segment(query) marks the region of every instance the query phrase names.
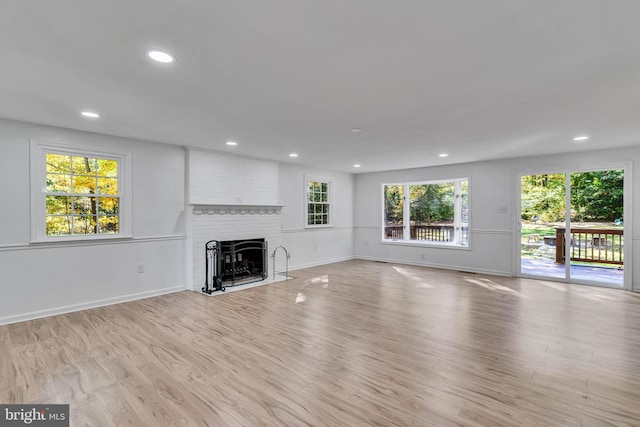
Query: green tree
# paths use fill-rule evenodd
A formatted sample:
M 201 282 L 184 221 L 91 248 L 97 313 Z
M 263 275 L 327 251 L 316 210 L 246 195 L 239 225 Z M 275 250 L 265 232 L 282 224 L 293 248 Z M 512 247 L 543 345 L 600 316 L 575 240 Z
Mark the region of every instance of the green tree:
M 522 219 L 527 220 L 532 220 L 536 218 L 545 222 L 553 222 L 562 221 L 565 216 L 565 181 L 564 174 L 542 174 L 540 175 L 531 175 L 522 177 L 521 184 L 521 205 Z
M 454 209 L 455 187 L 453 183 L 442 183 L 438 184 L 427 184 L 413 185 L 409 186 L 411 203 L 410 206 L 411 220 L 416 224 L 448 223 L 453 221 L 454 213 Z
M 622 170 L 608 170 L 604 171 L 585 172 L 573 173 L 571 176 L 571 202 L 575 212 L 575 219 L 579 221 L 613 221 L 623 217 L 624 174 Z
M 385 221 L 387 225 L 401 225 L 403 221 L 404 198 L 402 185 L 388 185 L 384 187 L 385 209 Z
M 572 173 L 570 177 L 571 191 L 570 195 L 572 219 L 579 221 L 613 221 L 622 217 L 623 211 L 624 176 L 622 170 L 608 170 L 606 171 L 580 172 Z M 521 177 L 521 211 L 523 220 L 531 220 L 536 218 L 545 222 L 556 222 L 564 220 L 566 203 L 565 174 L 540 174 Z

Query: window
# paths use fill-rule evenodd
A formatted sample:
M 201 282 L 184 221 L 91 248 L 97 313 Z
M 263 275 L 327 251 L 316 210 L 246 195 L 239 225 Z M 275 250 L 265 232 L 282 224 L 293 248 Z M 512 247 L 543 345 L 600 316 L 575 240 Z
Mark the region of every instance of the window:
M 331 197 L 331 180 L 313 178 L 306 178 L 306 227 L 331 226 L 332 222 Z
M 47 241 L 121 237 L 129 235 L 129 217 L 130 203 L 125 197 L 126 182 L 129 156 L 123 155 L 84 151 L 64 147 L 43 145 L 35 143 L 32 146 L 32 241 Z
M 400 241 L 412 241 L 463 246 L 467 247 L 469 238 L 468 231 L 469 212 L 468 197 L 468 178 L 416 183 L 390 184 L 383 185 L 384 214 L 383 235 L 383 240 Z

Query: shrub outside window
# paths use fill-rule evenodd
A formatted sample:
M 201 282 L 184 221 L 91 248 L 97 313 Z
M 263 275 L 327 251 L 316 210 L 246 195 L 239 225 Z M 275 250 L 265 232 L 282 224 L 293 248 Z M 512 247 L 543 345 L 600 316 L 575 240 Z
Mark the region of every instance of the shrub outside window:
M 398 241 L 411 241 L 460 246 L 467 247 L 469 242 L 469 233 L 468 178 L 462 178 L 449 180 L 415 183 L 389 184 L 383 185 L 384 214 L 383 235 L 383 240 Z

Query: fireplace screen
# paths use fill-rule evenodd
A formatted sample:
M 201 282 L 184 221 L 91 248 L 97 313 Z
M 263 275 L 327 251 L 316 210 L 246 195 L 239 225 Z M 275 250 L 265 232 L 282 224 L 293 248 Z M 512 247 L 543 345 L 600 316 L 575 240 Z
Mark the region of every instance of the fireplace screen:
M 206 281 L 202 291 L 209 294 L 219 290 L 224 291 L 226 287 L 260 281 L 266 279 L 268 274 L 267 243 L 264 239 L 224 241 L 211 240 L 205 244 Z

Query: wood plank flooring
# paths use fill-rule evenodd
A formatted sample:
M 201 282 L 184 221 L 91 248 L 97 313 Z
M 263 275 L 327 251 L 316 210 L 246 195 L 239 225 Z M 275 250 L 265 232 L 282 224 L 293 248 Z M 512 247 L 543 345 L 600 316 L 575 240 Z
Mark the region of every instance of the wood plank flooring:
M 617 290 L 483 275 L 365 261 L 351 261 L 296 271 L 292 280 L 212 297 L 193 292 L 184 292 L 0 327 L 0 403 L 70 403 L 72 426 L 495 426 L 640 426 L 640 295 Z

